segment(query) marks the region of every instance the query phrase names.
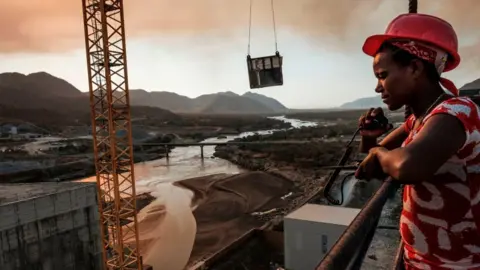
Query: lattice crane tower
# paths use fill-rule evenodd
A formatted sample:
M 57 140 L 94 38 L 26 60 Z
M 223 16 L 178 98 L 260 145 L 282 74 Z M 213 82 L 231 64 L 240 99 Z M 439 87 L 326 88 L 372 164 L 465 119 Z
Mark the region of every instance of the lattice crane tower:
M 138 241 L 133 154 L 126 54 L 123 0 L 82 0 L 84 21 L 92 122 L 92 131 L 94 146 L 96 173 L 103 243 L 103 256 L 106 269 L 142 269 L 141 259 L 138 250 Z

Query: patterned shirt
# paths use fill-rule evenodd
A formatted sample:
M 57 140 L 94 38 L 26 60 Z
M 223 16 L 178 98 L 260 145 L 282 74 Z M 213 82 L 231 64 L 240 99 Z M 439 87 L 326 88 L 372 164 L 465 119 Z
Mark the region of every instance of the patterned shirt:
M 413 185 L 405 185 L 403 197 L 403 209 L 400 222 L 400 231 L 405 248 L 405 269 L 439 270 L 448 269 L 480 269 L 480 131 L 479 108 L 470 99 L 463 97 L 454 97 L 439 104 L 427 115 L 419 126 L 414 130 L 415 117 L 411 115 L 405 123 L 406 131 L 410 134 L 403 144 L 403 147 L 413 141 L 428 119 L 437 114 L 449 114 L 460 120 L 466 132 L 466 141 L 463 147 L 442 166 L 436 173 L 432 181 L 428 181 Z

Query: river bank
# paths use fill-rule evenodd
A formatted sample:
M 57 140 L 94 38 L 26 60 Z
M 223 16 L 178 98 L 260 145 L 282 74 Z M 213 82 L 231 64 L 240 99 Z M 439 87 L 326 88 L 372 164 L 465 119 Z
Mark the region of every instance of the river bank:
M 295 183 L 285 178 L 262 172 L 247 172 L 234 175 L 218 175 L 184 180 L 176 183 L 180 186 L 194 191 L 195 195 L 193 199 L 195 207 L 193 214 L 196 221 L 197 229 L 193 247 L 188 264 L 192 264 L 210 255 L 231 244 L 239 237 L 249 230 L 263 225 L 265 221 L 257 217 L 265 212 L 275 211 L 288 205 L 289 201 L 283 198 L 295 190 Z
M 320 194 L 331 171 L 322 169 L 319 167 L 335 165 L 341 158 L 345 150 L 345 144 L 349 141 L 351 134 L 342 126 L 329 126 L 304 127 L 260 136 L 255 135 L 236 139 L 243 142 L 262 140 L 274 141 L 279 140 L 304 140 L 309 143 L 294 145 L 287 145 L 280 147 L 272 145 L 222 145 L 215 148 L 215 156 L 226 160 L 252 171 L 261 171 L 275 175 L 279 175 L 295 183 L 296 192 L 292 192 L 287 206 L 274 212 L 266 214 L 262 218 L 266 221 L 273 220 L 273 224 L 281 224 L 283 216 L 316 197 Z M 354 182 L 347 181 L 344 190 L 345 196 L 349 195 L 353 188 Z M 321 195 L 316 201 L 320 203 L 329 204 Z M 333 190 L 338 193 L 340 181 L 336 181 Z M 345 198 L 345 203 L 349 203 L 349 198 Z M 350 160 L 356 159 L 355 153 Z M 336 134 L 334 136 L 328 134 Z
M 191 257 L 200 259 L 215 251 L 211 249 L 204 251 L 199 247 L 211 245 L 217 248 L 228 244 L 230 238 L 211 240 L 208 232 L 213 229 L 202 229 L 210 222 L 215 222 L 207 212 L 214 212 L 215 207 L 220 207 L 231 197 L 236 197 L 221 189 L 224 184 L 228 186 L 233 182 L 235 187 L 243 182 L 241 173 L 248 171 L 228 161 L 213 156 L 215 150 L 214 146 L 204 146 L 204 159 L 201 158 L 199 147 L 178 147 L 171 150 L 169 159 L 154 160 L 135 164 L 135 173 L 137 194 L 148 193 L 156 199 L 138 212 L 139 231 L 141 242 L 141 252 L 145 263 L 163 269 L 184 269 Z M 201 185 L 202 180 L 198 178 L 206 177 L 203 184 L 219 181 L 225 183 L 212 185 L 210 188 L 204 187 L 209 192 L 204 192 L 210 199 L 206 199 L 206 204 L 196 203 L 201 201 L 194 191 L 186 188 L 189 182 L 191 187 Z M 220 143 L 256 134 L 271 134 L 276 130 L 267 130 L 254 132 L 246 132 L 236 136 L 230 135 L 220 138 L 210 138 L 202 142 L 216 142 Z M 281 118 L 278 120 L 292 123 L 293 127 L 316 125 L 313 123 Z M 248 218 L 243 228 L 250 228 L 250 226 L 264 222 L 256 216 Z M 274 177 L 267 175 L 268 181 L 277 182 L 279 177 Z M 197 227 L 197 219 L 208 221 Z M 90 177 L 80 181 L 95 181 L 95 177 Z M 236 227 L 235 222 L 227 222 L 228 218 L 225 222 Z M 195 242 L 197 237 L 203 241 Z M 232 176 L 229 180 L 220 180 Z M 241 218 L 249 215 L 241 214 Z M 248 176 L 249 180 L 256 178 Z M 266 194 L 261 196 L 274 196 Z M 193 253 L 194 243 L 196 248 Z M 199 182 L 192 185 L 191 182 Z M 205 214 L 207 218 L 201 218 Z
M 245 145 L 237 146 L 232 145 L 215 147 L 214 156 L 222 160 L 226 160 L 248 171 L 233 175 L 219 175 L 194 178 L 177 182 L 173 185 L 185 188 L 192 192 L 192 203 L 193 217 L 196 221 L 196 232 L 187 266 L 193 266 L 232 243 L 249 230 L 260 227 L 266 223 L 280 224 L 285 215 L 306 202 L 322 190 L 328 171 L 320 170 L 318 166 L 335 164 L 343 154 L 345 142 L 337 137 L 325 141 L 315 136 L 321 133 L 327 134 L 331 127 L 304 127 L 299 129 L 284 130 L 246 136 L 235 139 L 243 141 L 276 140 L 290 139 L 303 140 L 309 143 L 292 146 Z M 168 246 L 172 243 L 163 243 Z M 181 252 L 179 247 L 176 252 Z M 186 240 L 189 244 L 192 240 Z
M 62 134 L 69 137 L 42 137 L 20 143 L 16 142 L 9 145 L 0 146 L 0 182 L 16 183 L 21 182 L 39 182 L 75 180 L 95 175 L 95 168 L 92 137 L 85 135 L 76 129 L 73 129 L 77 132 L 70 131 Z M 167 147 L 143 144 L 168 143 L 186 143 L 199 142 L 211 138 L 238 136 L 244 132 L 256 131 L 260 129 L 268 129 L 291 128 L 291 123 L 276 119 L 250 116 L 193 116 L 185 117 L 190 121 L 183 122 L 177 126 L 162 126 L 162 128 L 156 126 L 134 125 L 132 133 L 134 144 L 133 149 L 134 153 L 133 158 L 135 163 L 158 160 L 162 159 L 171 152 L 174 147 Z
M 20 157 L 16 160 L 3 161 L 1 165 L 0 182 L 3 183 L 14 183 L 35 182 L 68 181 L 95 175 L 95 166 L 93 153 L 91 154 L 78 155 L 75 157 L 66 157 L 67 161 L 63 161 L 56 157 L 49 158 L 41 157 L 30 158 Z M 163 147 L 159 148 L 155 149 L 156 153 L 134 153 L 134 162 L 136 163 L 160 159 L 166 157 L 166 152 L 171 150 Z M 28 166 L 31 168 L 22 168 L 17 165 L 21 162 L 29 162 Z
M 248 146 L 204 147 L 205 159 L 201 159 L 199 147 L 184 147 L 172 149 L 169 159 L 154 160 L 135 165 L 137 184 L 137 194 L 147 193 L 152 196 L 138 214 L 139 230 L 141 245 L 140 249 L 144 262 L 155 267 L 170 269 L 184 269 L 185 265 L 193 265 L 229 245 L 244 233 L 252 228 L 259 227 L 269 221 L 280 224 L 284 215 L 305 202 L 314 194 L 321 191 L 328 171 L 317 170 L 316 165 L 334 165 L 343 153 L 345 141 L 341 139 L 342 131 L 335 131 L 335 137 L 326 133 L 332 127 L 314 128 L 315 124 L 300 121 L 299 128 L 290 130 L 253 132 L 222 138 L 211 138 L 203 142 L 223 142 L 236 139 L 251 140 L 263 135 L 265 140 L 288 139 L 304 140 L 311 143 L 302 146 L 288 147 Z M 367 198 L 375 189 L 363 189 L 361 196 Z M 356 197 L 356 204 L 361 204 Z
M 223 138 L 210 138 L 203 142 L 223 142 L 236 139 L 251 140 L 262 135 L 269 140 L 291 138 L 311 142 L 303 146 L 287 147 L 250 146 L 204 147 L 205 160 L 201 158 L 199 147 L 179 147 L 172 150 L 169 158 L 135 164 L 137 194 L 148 193 L 154 198 L 146 198 L 146 206 L 138 213 L 140 249 L 144 262 L 155 267 L 178 270 L 202 260 L 230 244 L 251 228 L 258 227 L 268 221 L 280 223 L 284 215 L 305 202 L 312 195 L 321 190 L 328 172 L 316 169 L 316 165 L 331 165 L 336 163 L 342 153 L 345 141 L 339 137 L 350 134 L 336 130 L 334 137 L 330 127 L 315 128 L 316 123 L 284 119 L 295 123 L 296 129 L 242 133 L 240 136 L 227 136 Z M 375 190 L 363 189 L 364 193 Z M 93 176 L 86 181 L 95 181 Z M 370 194 L 362 194 L 366 199 Z
M 273 213 L 267 216 L 266 220 L 273 220 L 275 224 L 280 224 L 284 215 L 303 203 L 311 194 L 322 189 L 325 178 L 329 172 L 318 169 L 319 166 L 332 165 L 338 161 L 343 153 L 345 145 L 351 135 L 351 130 L 346 129 L 340 124 L 336 124 L 337 129 L 331 126 L 327 128 L 323 126 L 298 129 L 261 136 L 255 136 L 238 139 L 242 141 L 267 140 L 309 140 L 311 143 L 290 148 L 286 146 L 281 148 L 265 145 L 217 146 L 215 156 L 221 157 L 241 166 L 253 170 L 280 173 L 291 179 L 302 179 L 297 182 L 303 196 L 296 200 L 294 198 L 278 216 Z M 361 269 L 392 269 L 396 250 L 400 241 L 398 230 L 399 217 L 402 207 L 401 192 L 397 191 L 388 201 L 382 212 L 381 218 Z M 350 176 L 342 189 L 345 200 L 342 206 L 354 208 L 362 208 L 368 200 L 376 191 L 382 183 L 381 181 L 373 181 L 367 182 L 359 181 Z M 333 188 L 336 192 L 335 197 L 339 195 L 341 181 L 337 181 Z M 315 203 L 330 204 L 323 197 L 315 199 Z M 252 255 L 246 254 L 238 261 L 249 261 Z M 361 155 L 354 155 L 349 160 L 361 159 Z M 273 256 L 271 251 L 261 255 L 267 257 Z M 251 264 L 244 267 L 253 267 Z M 355 141 L 353 147 L 357 147 Z M 358 152 L 354 148 L 354 153 Z M 355 126 L 349 128 L 355 129 Z M 235 269 L 244 269 L 240 267 Z M 277 261 L 281 264 L 281 260 Z

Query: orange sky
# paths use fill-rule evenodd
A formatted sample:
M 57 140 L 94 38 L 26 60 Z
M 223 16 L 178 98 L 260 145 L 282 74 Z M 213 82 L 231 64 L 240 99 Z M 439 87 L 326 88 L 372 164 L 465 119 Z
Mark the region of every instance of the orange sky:
M 249 0 L 125 0 L 126 26 L 129 61 L 129 80 L 132 88 L 173 91 L 180 94 L 195 97 L 202 94 L 228 90 L 241 94 L 248 88 L 245 72 L 245 52 L 247 48 Z M 371 70 L 371 59 L 361 52 L 361 46 L 366 37 L 383 31 L 390 20 L 408 10 L 408 0 L 274 0 L 279 34 L 279 50 L 289 61 L 284 67 L 284 74 L 288 79 L 283 87 L 262 89 L 262 93 L 278 99 L 290 107 L 301 108 L 312 108 L 336 106 L 356 98 L 374 95 L 373 87 L 376 82 Z M 65 79 L 84 91 L 88 88 L 84 51 L 82 0 L 15 0 L 11 1 L 0 1 L 0 72 L 15 71 L 25 73 L 45 71 Z M 450 22 L 458 32 L 462 62 L 458 69 L 447 73 L 446 77 L 456 82 L 458 87 L 477 78 L 480 64 L 480 32 L 475 30 L 480 23 L 480 0 L 419 0 L 419 11 L 439 16 Z M 270 0 L 253 0 L 252 56 L 272 52 L 273 40 Z M 330 89 L 329 98 L 324 98 L 325 89 Z M 300 89 L 303 95 L 291 95 Z M 189 80 L 185 80 L 182 74 L 189 74 Z
M 0 30 L 0 53 L 62 51 L 84 47 L 81 0 L 29 0 L 27 1 L 0 1 L 0 22 L 3 27 Z M 249 0 L 240 1 L 234 0 L 125 0 L 125 9 L 127 24 L 127 33 L 129 37 L 162 34 L 203 33 L 209 31 L 217 31 L 219 35 L 229 38 L 239 28 L 246 29 L 248 25 Z M 341 44 L 345 47 L 354 40 L 366 38 L 355 36 L 355 30 L 361 27 L 378 27 L 375 23 L 375 18 L 391 18 L 400 12 L 407 11 L 407 0 L 274 0 L 278 27 L 290 29 L 313 38 L 322 38 L 322 42 L 326 41 Z M 461 38 L 473 35 L 474 28 L 480 24 L 480 6 L 478 0 L 419 0 L 419 10 L 438 15 L 445 18 L 453 24 Z M 270 0 L 253 0 L 253 9 L 254 27 L 272 27 L 270 9 Z M 463 54 L 471 54 L 473 50 L 463 50 Z M 381 13 L 376 12 L 380 5 L 383 6 Z M 475 42 L 479 43 L 478 35 Z M 440 3 L 437 8 L 434 3 Z

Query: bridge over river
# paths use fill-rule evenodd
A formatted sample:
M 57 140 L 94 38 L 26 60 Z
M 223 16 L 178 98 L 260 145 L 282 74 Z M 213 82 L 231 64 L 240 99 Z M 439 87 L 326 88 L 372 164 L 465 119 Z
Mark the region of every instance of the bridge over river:
M 150 143 L 136 144 L 134 145 L 142 147 L 145 146 L 162 146 L 166 148 L 175 147 L 187 147 L 196 146 L 200 147 L 201 151 L 201 158 L 204 159 L 204 146 L 215 146 L 238 145 L 291 145 L 306 144 L 310 144 L 318 141 L 312 140 L 288 140 L 268 141 L 264 141 L 256 141 L 246 142 L 238 141 L 216 142 L 204 142 L 182 143 Z M 169 158 L 168 150 L 164 152 L 166 152 L 166 157 Z

